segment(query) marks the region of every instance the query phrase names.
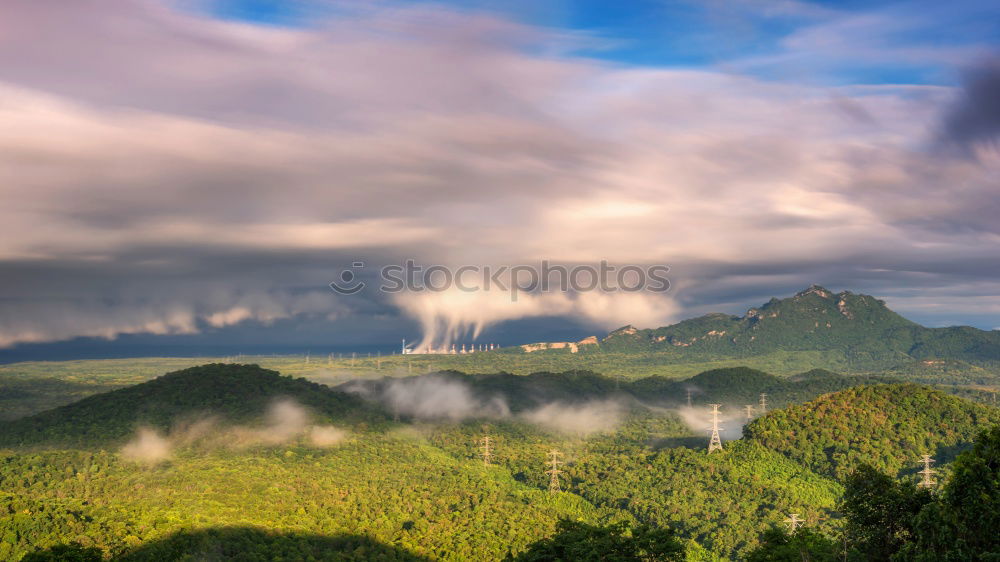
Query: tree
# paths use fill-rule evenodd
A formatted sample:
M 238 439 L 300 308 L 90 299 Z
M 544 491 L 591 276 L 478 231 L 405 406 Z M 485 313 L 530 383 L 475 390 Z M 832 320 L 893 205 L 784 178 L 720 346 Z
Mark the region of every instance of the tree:
M 839 552 L 838 545 L 832 540 L 817 531 L 802 527 L 790 534 L 779 528 L 775 527 L 765 532 L 761 539 L 761 545 L 746 558 L 746 562 L 833 562 L 839 559 Z
M 76 542 L 71 543 L 55 545 L 49 548 L 29 553 L 22 558 L 22 562 L 101 562 L 103 559 L 103 554 L 100 548 L 94 547 L 86 547 Z
M 928 491 L 919 489 L 911 482 L 904 481 L 900 482 L 868 465 L 862 465 L 848 477 L 841 509 L 846 519 L 845 531 L 853 550 L 868 560 L 888 560 L 908 542 L 913 540 L 915 519 L 920 510 L 934 499 Z
M 606 527 L 595 526 L 564 519 L 557 524 L 556 534 L 552 537 L 535 542 L 525 551 L 515 558 L 507 558 L 519 562 L 580 561 L 629 562 L 640 561 L 645 562 L 678 561 L 683 559 L 684 547 L 673 535 L 673 531 L 642 526 L 631 529 L 624 522 Z
M 897 557 L 903 560 L 1000 560 L 1000 425 L 980 433 L 973 448 L 959 455 L 953 465 L 952 477 L 943 490 L 939 501 L 925 507 L 917 519 L 918 540 Z

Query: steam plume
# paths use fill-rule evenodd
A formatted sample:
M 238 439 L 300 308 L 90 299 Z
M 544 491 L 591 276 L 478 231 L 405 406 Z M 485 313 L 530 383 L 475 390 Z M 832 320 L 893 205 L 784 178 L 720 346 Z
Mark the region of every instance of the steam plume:
M 629 324 L 639 327 L 657 327 L 669 323 L 679 309 L 673 300 L 660 294 L 648 293 L 617 293 L 596 291 L 579 293 L 516 293 L 512 291 L 485 290 L 466 292 L 456 289 L 440 292 L 407 292 L 396 295 L 394 302 L 405 313 L 418 321 L 422 330 L 422 338 L 416 348 L 449 349 L 457 339 L 467 336 L 477 339 L 486 327 L 509 320 L 550 316 L 573 317 L 600 328 L 609 329 Z

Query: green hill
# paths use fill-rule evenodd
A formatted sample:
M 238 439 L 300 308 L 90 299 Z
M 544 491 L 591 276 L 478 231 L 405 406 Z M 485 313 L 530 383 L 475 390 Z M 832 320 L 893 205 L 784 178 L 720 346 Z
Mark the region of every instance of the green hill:
M 960 452 L 970 445 L 976 433 L 992 424 L 1000 423 L 1000 410 L 950 395 L 930 387 L 914 384 L 890 384 L 858 387 L 822 396 L 807 403 L 771 412 L 745 426 L 745 439 L 756 442 L 820 473 L 841 479 L 862 462 L 892 474 L 911 474 L 917 471 L 917 460 L 924 454 L 929 454 L 941 464 L 949 462 Z
M 53 445 L 81 445 L 119 442 L 133 434 L 138 427 L 145 426 L 166 430 L 176 423 L 196 416 L 209 415 L 226 422 L 243 422 L 259 420 L 272 402 L 280 398 L 291 398 L 322 419 L 343 423 L 379 423 L 387 419 L 381 411 L 356 397 L 304 379 L 295 379 L 252 365 L 210 364 L 170 373 L 141 384 L 88 397 L 73 403 L 5 424 L 0 431 L 0 447 L 42 444 Z
M 635 455 L 583 455 L 570 469 L 577 493 L 597 506 L 617 507 L 635 516 L 640 522 L 676 529 L 680 536 L 693 539 L 716 554 L 738 561 L 756 545 L 758 536 L 773 525 L 777 525 L 794 510 L 814 525 L 828 530 L 841 490 L 840 486 L 755 443 L 732 442 L 725 444 L 724 452 L 709 455 L 702 450 L 675 448 Z

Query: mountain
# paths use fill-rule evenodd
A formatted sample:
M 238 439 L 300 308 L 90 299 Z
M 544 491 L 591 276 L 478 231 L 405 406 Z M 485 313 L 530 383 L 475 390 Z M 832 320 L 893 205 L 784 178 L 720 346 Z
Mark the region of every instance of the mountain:
M 208 416 L 228 422 L 244 422 L 259 419 L 275 400 L 288 397 L 322 418 L 343 423 L 377 423 L 386 419 L 380 411 L 356 397 L 304 379 L 294 379 L 254 365 L 209 364 L 170 373 L 141 384 L 88 397 L 76 402 L 8 423 L 0 431 L 0 447 L 42 444 L 81 445 L 121 441 L 133 434 L 138 427 L 145 426 L 166 430 L 176 423 L 193 417 Z
M 978 432 L 1000 421 L 1000 409 L 972 402 L 923 385 L 907 383 L 861 386 L 821 396 L 807 403 L 770 412 L 747 425 L 744 432 L 746 440 L 756 442 L 771 450 L 777 451 L 818 473 L 842 479 L 860 464 L 865 463 L 892 474 L 901 475 L 915 473 L 920 455 L 929 454 L 941 464 L 949 462 L 972 442 Z
M 1000 331 L 984 331 L 969 327 L 926 328 L 903 317 L 889 309 L 884 302 L 871 296 L 844 291 L 836 294 L 822 287 L 815 285 L 789 298 L 781 299 L 774 298 L 760 307 L 752 308 L 742 317 L 715 313 L 659 328 L 642 330 L 627 326 L 612 332 L 599 343 L 601 351 L 640 352 L 666 352 L 685 355 L 750 356 L 779 351 L 831 351 L 842 353 L 860 363 L 904 361 L 910 359 L 946 358 L 970 361 L 1000 361 Z

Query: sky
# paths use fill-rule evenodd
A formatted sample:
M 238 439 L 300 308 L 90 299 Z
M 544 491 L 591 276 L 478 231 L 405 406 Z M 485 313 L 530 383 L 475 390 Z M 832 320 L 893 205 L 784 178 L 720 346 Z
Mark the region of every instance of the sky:
M 774 296 L 788 296 L 812 284 L 876 295 L 896 311 L 928 326 L 1000 327 L 1000 11 L 997 2 L 817 2 L 772 0 L 630 1 L 452 1 L 80 0 L 70 3 L 0 1 L 0 361 L 73 357 L 393 348 L 401 338 L 511 344 L 599 335 L 626 324 L 652 328 L 713 311 L 740 314 Z M 366 264 L 359 277 L 372 282 L 380 266 L 409 260 L 442 266 L 598 262 L 669 266 L 671 289 L 665 293 L 529 294 L 515 302 L 499 291 L 337 295 L 327 285 L 357 261 Z

